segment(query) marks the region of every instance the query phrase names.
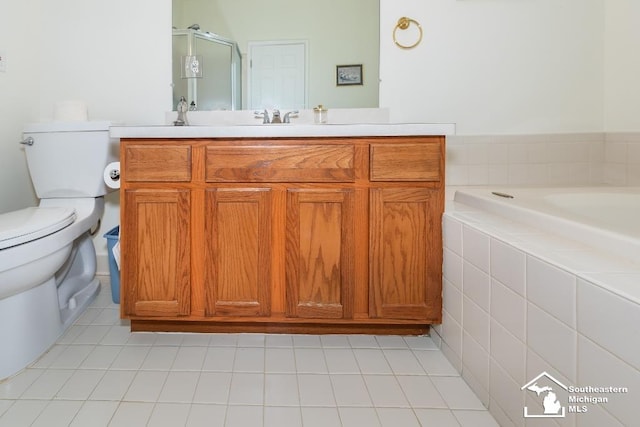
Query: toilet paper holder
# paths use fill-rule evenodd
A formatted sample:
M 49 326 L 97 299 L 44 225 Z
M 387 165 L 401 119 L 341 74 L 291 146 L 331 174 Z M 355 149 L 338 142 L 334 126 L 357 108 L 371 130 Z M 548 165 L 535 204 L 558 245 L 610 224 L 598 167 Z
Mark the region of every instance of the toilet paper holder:
M 121 174 L 120 167 L 120 162 L 112 162 L 108 164 L 105 168 L 103 172 L 103 178 L 106 185 L 110 188 L 115 190 L 120 188 L 120 178 Z

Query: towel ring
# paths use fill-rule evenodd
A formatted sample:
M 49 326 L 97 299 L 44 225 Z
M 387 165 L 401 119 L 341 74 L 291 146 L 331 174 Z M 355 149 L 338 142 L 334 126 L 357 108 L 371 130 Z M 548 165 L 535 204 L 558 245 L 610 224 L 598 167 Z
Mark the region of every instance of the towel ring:
M 393 39 L 395 44 L 399 47 L 403 49 L 409 49 L 413 48 L 418 45 L 421 41 L 423 36 L 423 32 L 420 24 L 416 20 L 406 17 L 401 17 L 398 21 L 393 31 Z M 399 42 L 396 37 L 397 29 L 404 30 L 409 28 L 411 24 L 416 25 L 419 31 L 419 37 L 415 43 L 408 45 L 404 45 Z

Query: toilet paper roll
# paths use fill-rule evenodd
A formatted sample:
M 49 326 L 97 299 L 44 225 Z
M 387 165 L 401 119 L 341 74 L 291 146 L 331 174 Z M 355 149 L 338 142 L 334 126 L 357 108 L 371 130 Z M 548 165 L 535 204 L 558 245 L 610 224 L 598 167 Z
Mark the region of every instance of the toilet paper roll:
M 120 162 L 113 162 L 108 164 L 103 173 L 103 178 L 105 183 L 109 188 L 116 189 L 120 189 Z
M 88 111 L 86 103 L 84 101 L 72 100 L 67 101 L 60 101 L 55 103 L 54 110 L 54 121 L 88 121 Z

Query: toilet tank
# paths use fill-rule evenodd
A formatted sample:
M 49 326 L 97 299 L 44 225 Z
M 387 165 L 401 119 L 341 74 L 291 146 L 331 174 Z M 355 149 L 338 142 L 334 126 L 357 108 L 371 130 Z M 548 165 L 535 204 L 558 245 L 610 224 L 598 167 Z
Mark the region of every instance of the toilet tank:
M 24 145 L 29 172 L 38 198 L 80 198 L 101 196 L 112 190 L 106 186 L 102 175 L 107 164 L 118 160 L 119 142 L 117 138 L 110 138 L 109 131 L 110 121 L 87 121 L 85 122 L 60 122 L 38 123 L 26 125 L 24 129 L 24 139 L 33 138 L 33 145 Z

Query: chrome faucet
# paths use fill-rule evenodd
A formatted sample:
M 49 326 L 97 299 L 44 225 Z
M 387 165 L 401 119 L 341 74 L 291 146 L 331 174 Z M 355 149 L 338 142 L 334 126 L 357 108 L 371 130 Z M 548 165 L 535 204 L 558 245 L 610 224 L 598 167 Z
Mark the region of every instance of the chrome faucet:
M 261 112 L 259 111 L 254 111 L 254 114 L 256 118 L 262 118 L 263 120 L 263 124 L 268 124 L 270 123 L 269 114 L 266 108 L 265 110 Z
M 282 116 L 280 111 L 278 109 L 274 109 L 270 118 L 269 111 L 266 108 L 262 111 L 254 111 L 255 118 L 262 118 L 264 124 L 279 124 L 283 123 L 287 124 L 290 123 L 290 118 L 298 116 L 299 112 L 298 110 L 290 111 Z
M 290 118 L 293 117 L 298 117 L 299 111 L 297 110 L 293 110 L 295 111 L 290 111 L 285 114 L 283 118 L 283 123 L 290 123 Z

